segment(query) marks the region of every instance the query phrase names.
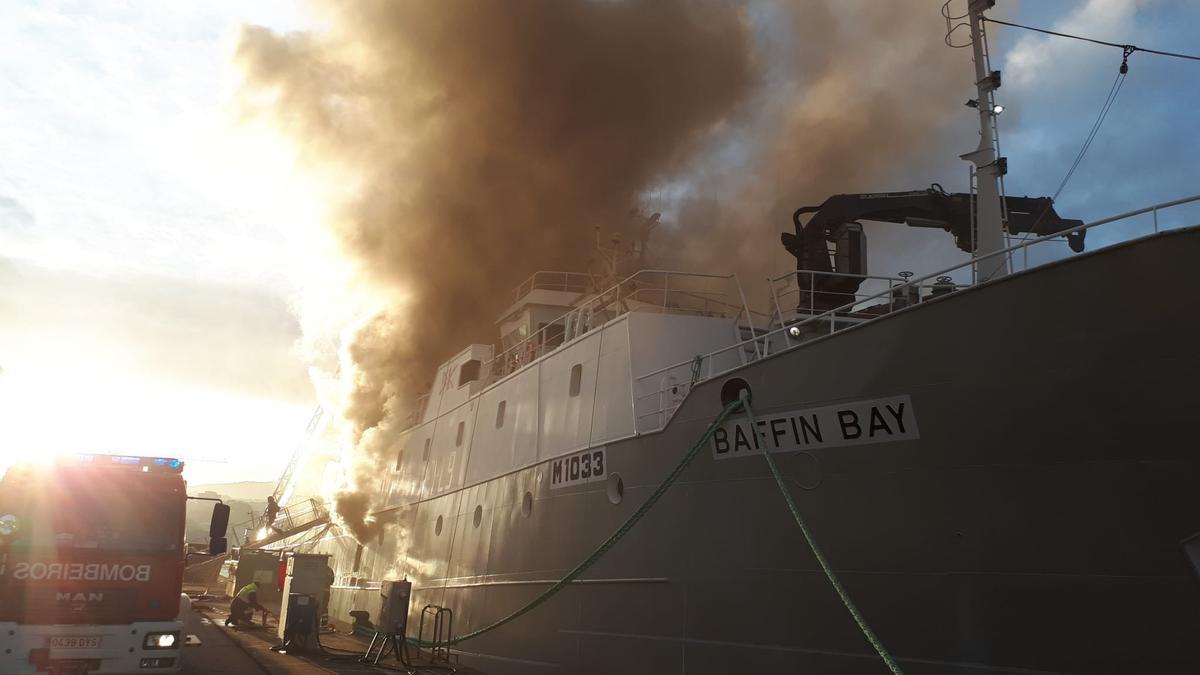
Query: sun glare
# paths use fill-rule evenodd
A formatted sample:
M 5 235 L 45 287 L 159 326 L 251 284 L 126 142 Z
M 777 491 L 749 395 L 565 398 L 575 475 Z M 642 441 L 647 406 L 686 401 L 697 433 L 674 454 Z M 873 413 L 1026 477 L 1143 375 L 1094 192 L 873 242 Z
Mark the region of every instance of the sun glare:
M 6 364 L 0 385 L 0 472 L 16 462 L 84 452 L 178 457 L 186 461 L 185 476 L 193 482 L 274 478 L 302 437 L 310 406 L 252 399 L 228 393 L 189 388 L 132 377 L 79 362 L 31 361 Z

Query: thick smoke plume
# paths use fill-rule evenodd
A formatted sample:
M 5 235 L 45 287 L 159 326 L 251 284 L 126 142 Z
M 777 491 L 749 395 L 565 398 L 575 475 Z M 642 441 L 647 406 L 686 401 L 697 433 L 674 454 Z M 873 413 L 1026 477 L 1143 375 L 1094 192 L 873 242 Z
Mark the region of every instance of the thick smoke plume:
M 492 341 L 496 315 L 511 302 L 508 289 L 537 269 L 583 270 L 591 251 L 594 228 L 614 229 L 648 191 L 668 184 L 680 198 L 667 208 L 678 217 L 666 233 L 689 261 L 723 271 L 735 266 L 760 272 L 775 251 L 777 231 L 790 228 L 790 209 L 830 193 L 881 188 L 870 181 L 896 172 L 957 108 L 946 84 L 962 82 L 969 66 L 941 45 L 940 2 L 648 0 L 444 0 L 421 2 L 320 2 L 327 28 L 319 33 L 280 35 L 259 27 L 244 28 L 236 55 L 247 81 L 243 101 L 269 113 L 314 167 L 341 177 L 330 225 L 346 256 L 373 290 L 380 309 L 357 324 L 343 349 L 344 415 L 357 456 L 355 481 L 337 502 L 341 516 L 360 541 L 378 534 L 380 523 L 370 520 L 372 476 L 395 461 L 395 437 L 437 364 L 470 342 Z
M 974 91 L 969 50 L 952 50 L 943 43 L 945 25 L 938 12 L 942 2 L 851 0 L 809 0 L 751 3 L 760 18 L 757 45 L 764 72 L 738 123 L 726 137 L 725 149 L 692 168 L 692 189 L 680 203 L 677 227 L 680 257 L 694 265 L 736 272 L 755 298 L 765 295 L 764 270 L 780 275 L 794 267 L 796 261 L 778 245 L 778 233 L 792 228 L 792 212 L 799 206 L 817 204 L 833 194 L 921 189 L 933 181 L 947 182 L 948 176 L 964 183 L 967 168 L 955 155 L 974 149 L 978 139 L 961 102 Z M 895 235 L 895 224 L 870 235 L 877 242 Z
M 344 413 L 362 457 L 360 483 L 366 483 L 397 424 L 437 363 L 469 342 L 487 339 L 508 290 L 534 269 L 576 267 L 587 257 L 594 227 L 623 218 L 645 187 L 677 173 L 749 90 L 753 75 L 749 27 L 741 9 L 726 3 L 685 0 L 594 1 L 566 0 L 396 2 L 392 0 L 363 0 L 325 5 L 330 31 L 317 35 L 277 35 L 260 28 L 245 28 L 236 54 L 248 80 L 247 98 L 269 99 L 278 123 L 299 143 L 310 161 L 349 173 L 352 184 L 332 225 L 346 253 L 391 304 L 361 324 L 348 344 L 344 375 L 350 382 Z M 362 521 L 361 501 L 339 500 L 359 513 L 342 514 L 360 538 L 374 534 Z

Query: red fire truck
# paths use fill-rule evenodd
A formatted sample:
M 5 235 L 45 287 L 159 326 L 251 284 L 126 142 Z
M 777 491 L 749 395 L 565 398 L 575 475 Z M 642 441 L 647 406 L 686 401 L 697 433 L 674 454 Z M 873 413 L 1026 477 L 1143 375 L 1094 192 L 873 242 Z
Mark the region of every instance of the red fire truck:
M 166 673 L 179 671 L 189 603 L 181 591 L 186 552 L 185 537 L 186 484 L 181 474 L 183 462 L 170 458 L 97 455 L 76 455 L 52 462 L 20 464 L 11 467 L 0 482 L 0 673 L 11 675 L 30 673 Z M 210 544 L 211 554 L 224 552 L 228 507 L 218 503 L 214 508 Z

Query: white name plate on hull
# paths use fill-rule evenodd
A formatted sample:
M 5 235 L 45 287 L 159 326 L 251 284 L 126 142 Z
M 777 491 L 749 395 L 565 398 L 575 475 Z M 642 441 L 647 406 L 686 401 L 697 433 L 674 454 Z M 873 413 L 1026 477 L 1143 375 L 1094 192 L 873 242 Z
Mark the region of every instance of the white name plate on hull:
M 854 402 L 789 412 L 756 415 L 757 429 L 753 431 L 747 417 L 741 412 L 736 413 L 714 432 L 711 443 L 715 460 L 760 454 L 764 448 L 773 453 L 918 439 L 919 435 L 917 423 L 910 396 L 904 395 L 889 398 Z

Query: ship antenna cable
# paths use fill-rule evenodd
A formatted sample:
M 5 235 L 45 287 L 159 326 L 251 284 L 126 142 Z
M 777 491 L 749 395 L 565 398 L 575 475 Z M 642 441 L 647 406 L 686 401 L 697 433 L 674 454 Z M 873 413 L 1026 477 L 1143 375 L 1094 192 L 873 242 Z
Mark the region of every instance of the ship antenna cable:
M 770 451 L 764 448 L 762 453 L 773 477 L 794 519 L 822 570 L 860 630 L 879 656 L 894 675 L 904 675 L 902 670 L 871 628 L 855 605 L 822 552 L 801 513 Z M 757 420 L 751 405 L 749 391 L 743 388 L 740 398 L 741 405 L 749 421 L 751 430 L 757 429 Z
M 983 21 L 1058 37 L 1066 38 L 1122 49 L 1122 61 L 1117 75 L 1102 106 L 1099 114 L 1074 161 L 1051 198 L 1050 202 L 1034 222 L 1030 229 L 1034 230 L 1065 188 L 1086 154 L 1108 114 L 1122 86 L 1129 69 L 1128 58 L 1137 51 L 1156 55 L 1195 61 L 1200 61 L 1200 55 L 1195 55 L 1141 47 L 1130 44 L 1122 44 L 990 18 L 985 16 Z
M 1104 122 L 1116 98 L 1120 91 L 1128 71 L 1127 61 L 1128 51 L 1123 60 L 1119 71 L 1110 88 L 1099 114 L 1071 166 L 1065 175 L 1051 198 L 1051 202 L 1056 201 L 1082 161 Z
M 1060 37 L 1068 38 L 1126 50 L 1126 57 L 1133 52 L 1139 51 L 1157 55 L 1190 60 L 1200 61 L 1200 55 L 1195 55 L 1145 48 L 1127 44 L 1120 44 L 1081 36 L 1034 27 L 1024 25 L 991 18 L 984 16 L 984 21 Z

